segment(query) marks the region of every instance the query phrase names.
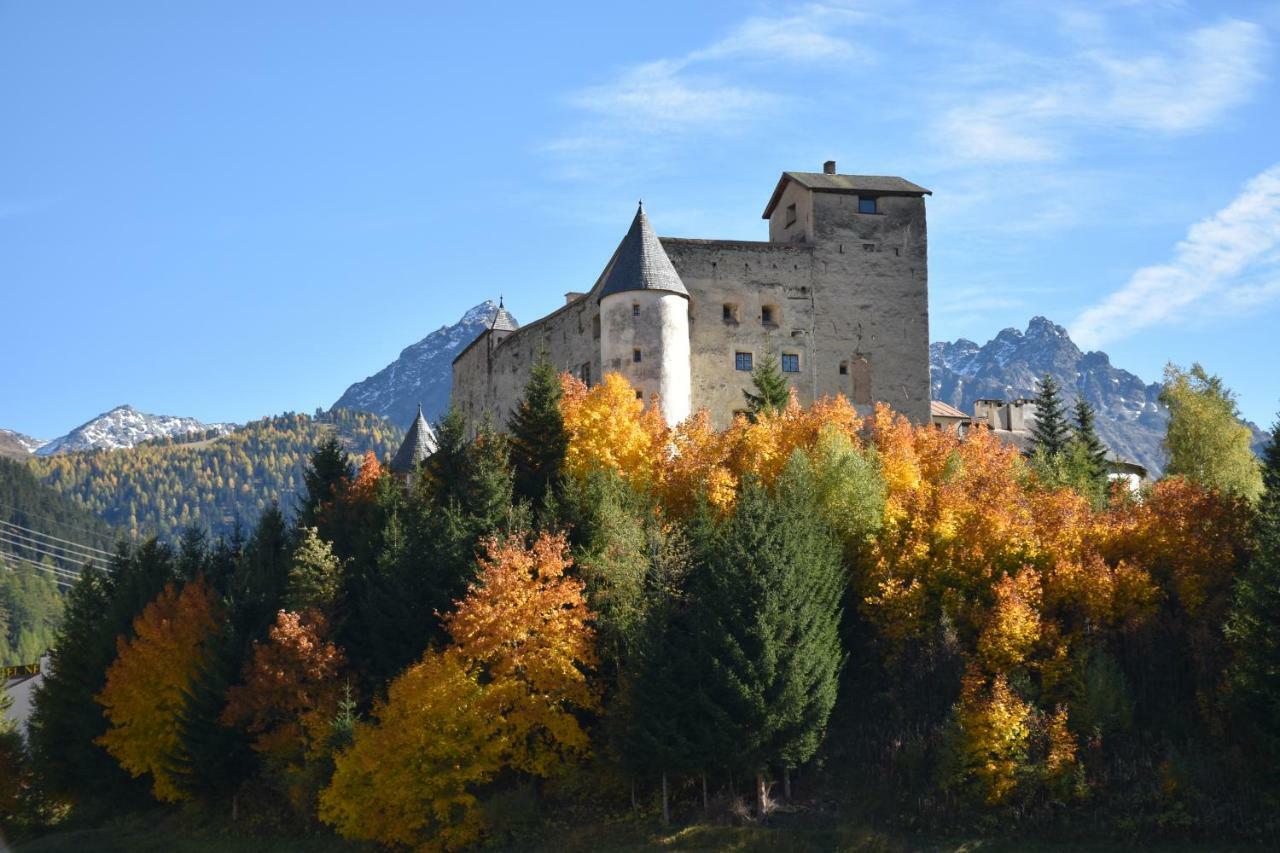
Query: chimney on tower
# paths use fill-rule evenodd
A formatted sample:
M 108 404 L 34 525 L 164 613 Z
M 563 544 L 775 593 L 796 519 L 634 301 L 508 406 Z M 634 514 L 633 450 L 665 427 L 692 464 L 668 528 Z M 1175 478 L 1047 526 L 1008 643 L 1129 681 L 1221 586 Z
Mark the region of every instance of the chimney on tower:
M 824 174 L 832 175 L 836 174 L 836 162 L 833 160 L 824 161 L 823 170 Z

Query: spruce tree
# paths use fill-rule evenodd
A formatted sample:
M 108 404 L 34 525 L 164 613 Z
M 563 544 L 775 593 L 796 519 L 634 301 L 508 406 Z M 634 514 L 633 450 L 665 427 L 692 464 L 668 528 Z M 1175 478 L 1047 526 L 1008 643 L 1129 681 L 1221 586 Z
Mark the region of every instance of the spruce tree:
M 753 420 L 763 413 L 775 413 L 784 410 L 790 401 L 790 387 L 779 366 L 779 357 L 773 354 L 767 354 L 752 372 L 752 380 L 756 393 L 745 390 L 743 392 L 748 407 L 749 415 Z
M 708 747 L 721 766 L 757 774 L 757 798 L 762 794 L 761 777 L 771 767 L 788 768 L 812 758 L 834 703 L 842 660 L 839 631 L 844 583 L 838 549 L 817 510 L 812 472 L 803 453 L 797 452 L 789 462 L 773 497 L 759 484 L 750 482 L 741 489 L 734 515 L 713 534 L 694 573 L 692 615 L 702 680 L 694 699 Z
M 263 514 L 242 553 L 234 576 L 231 580 L 230 609 L 231 628 L 240 643 L 242 656 L 247 654 L 253 641 L 262 639 L 283 605 L 290 564 L 291 543 L 288 530 L 278 506 L 272 505 Z
M 462 500 L 468 452 L 467 427 L 466 421 L 460 410 L 453 408 L 436 424 L 437 450 L 424 461 L 424 470 L 429 475 L 427 479 L 432 500 L 440 507 L 448 506 L 452 500 Z
M 1060 394 L 1059 386 L 1051 374 L 1045 373 L 1040 382 L 1035 399 L 1036 415 L 1032 436 L 1035 448 L 1050 456 L 1057 456 L 1065 450 L 1071 435 Z
M 1097 489 L 1105 496 L 1108 483 L 1107 448 L 1100 438 L 1096 430 L 1096 420 L 1094 410 L 1084 398 L 1080 397 L 1076 402 L 1074 410 L 1075 419 L 1073 440 L 1078 444 L 1087 466 L 1087 473 Z
M 522 398 L 509 421 L 511 460 L 514 469 L 516 494 L 535 504 L 543 500 L 549 489 L 557 489 L 568 445 L 568 439 L 560 408 L 562 393 L 559 375 L 545 353 L 536 360 Z
M 177 749 L 170 762 L 177 785 L 187 795 L 210 801 L 229 801 L 234 818 L 234 792 L 253 769 L 254 758 L 247 735 L 242 729 L 223 725 L 221 716 L 226 706 L 228 689 L 239 680 L 243 645 L 230 627 L 225 627 L 221 633 L 207 640 L 199 666 L 183 694 L 183 705 L 178 714 L 179 736 Z
M 303 475 L 305 491 L 299 511 L 300 522 L 307 526 L 316 526 L 323 505 L 334 500 L 345 483 L 349 483 L 354 478 L 354 470 L 347 453 L 335 433 L 329 433 L 311 454 L 308 465 Z
M 1245 740 L 1262 753 L 1262 763 L 1274 778 L 1280 779 L 1280 668 L 1277 664 L 1280 659 L 1280 421 L 1279 417 L 1272 429 L 1271 439 L 1264 452 L 1262 475 L 1264 487 L 1257 511 L 1254 555 L 1237 582 L 1233 607 L 1225 629 L 1235 651 L 1235 659 L 1231 674 L 1233 692 L 1248 728 Z

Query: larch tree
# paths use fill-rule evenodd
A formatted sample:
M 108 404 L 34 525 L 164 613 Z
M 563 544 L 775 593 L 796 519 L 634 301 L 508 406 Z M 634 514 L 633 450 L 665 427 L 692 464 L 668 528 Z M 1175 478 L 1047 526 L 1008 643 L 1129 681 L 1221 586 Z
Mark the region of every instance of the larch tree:
M 1235 396 L 1218 376 L 1210 375 L 1200 364 L 1194 364 L 1188 372 L 1170 363 L 1165 370 L 1164 387 L 1159 398 L 1171 411 L 1164 444 L 1170 457 L 1165 476 L 1181 475 L 1202 486 L 1238 495 L 1252 501 L 1260 497 L 1263 487 L 1259 465 L 1251 447 L 1252 433 L 1239 419 Z
M 289 565 L 284 598 L 284 606 L 293 612 L 314 611 L 332 617 L 342 591 L 344 562 L 334 555 L 331 544 L 321 539 L 315 527 L 303 527 Z

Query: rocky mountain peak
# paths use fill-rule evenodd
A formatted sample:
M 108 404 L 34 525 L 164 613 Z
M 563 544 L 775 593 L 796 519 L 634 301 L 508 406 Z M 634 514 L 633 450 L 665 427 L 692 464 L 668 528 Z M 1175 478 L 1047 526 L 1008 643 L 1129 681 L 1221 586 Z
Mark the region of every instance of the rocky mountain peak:
M 377 373 L 351 385 L 331 408 L 346 408 L 378 414 L 406 429 L 415 420 L 419 402 L 428 421 L 437 420 L 448 408 L 452 382 L 452 360 L 491 324 L 499 306 L 491 300 L 485 300 L 464 313 L 456 323 L 442 326 L 417 342 L 403 349 L 397 359 Z
M 220 423 L 206 424 L 194 418 L 143 413 L 129 404 L 123 404 L 101 414 L 64 435 L 42 445 L 34 452 L 38 455 L 47 456 L 62 453 L 100 449 L 111 450 L 131 447 L 149 440 L 213 430 L 222 435 L 235 429 L 235 424 Z

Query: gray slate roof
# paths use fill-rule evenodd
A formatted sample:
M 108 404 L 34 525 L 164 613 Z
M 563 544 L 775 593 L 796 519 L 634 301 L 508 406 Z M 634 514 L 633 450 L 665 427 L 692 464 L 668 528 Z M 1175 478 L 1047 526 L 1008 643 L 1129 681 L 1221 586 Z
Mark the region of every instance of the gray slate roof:
M 782 194 L 788 180 L 794 180 L 802 186 L 813 191 L 852 194 L 890 194 L 931 195 L 932 191 L 899 177 L 887 176 L 833 174 L 789 171 L 783 173 L 761 218 L 768 219 Z
M 419 404 L 417 416 L 407 433 L 404 441 L 392 460 L 391 468 L 394 473 L 407 474 L 417 470 L 422 461 L 434 453 L 437 448 L 437 442 L 435 434 L 423 415 L 421 403 Z
M 628 232 L 619 246 L 612 265 L 598 293 L 598 300 L 612 294 L 631 291 L 646 290 L 664 291 L 689 296 L 687 291 L 649 222 L 641 204 Z
M 505 308 L 500 296 L 500 303 L 495 313 L 492 321 L 490 325 L 490 329 L 496 331 L 515 331 L 519 328 L 519 324 Z

